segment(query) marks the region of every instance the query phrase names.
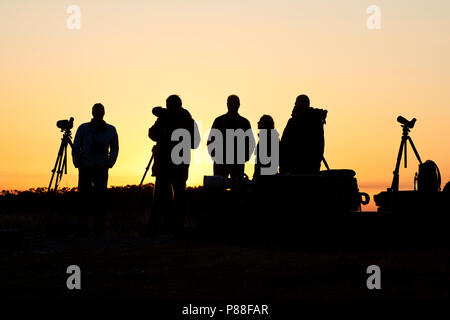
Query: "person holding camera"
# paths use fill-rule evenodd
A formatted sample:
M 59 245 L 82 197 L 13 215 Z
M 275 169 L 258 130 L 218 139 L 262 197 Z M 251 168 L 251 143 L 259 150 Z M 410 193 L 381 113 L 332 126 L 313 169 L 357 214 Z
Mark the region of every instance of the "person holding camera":
M 324 127 L 327 111 L 310 107 L 310 101 L 307 95 L 299 95 L 296 100 L 291 116 L 283 132 L 280 144 L 280 173 L 285 174 L 314 174 L 319 172 L 324 152 Z
M 119 147 L 118 140 L 118 135 L 114 126 L 106 123 L 103 119 L 105 112 L 104 106 L 98 103 L 93 106 L 92 111 L 93 118 L 90 122 L 81 124 L 77 130 L 74 140 L 72 150 L 72 158 L 75 167 L 79 169 L 79 173 L 78 190 L 82 198 L 83 208 L 79 214 L 79 222 L 82 234 L 88 235 L 88 213 L 94 211 L 95 215 L 94 223 L 95 235 L 104 235 L 104 216 L 103 199 L 107 186 L 109 169 L 113 167 L 118 156 Z
M 190 153 L 185 157 L 189 160 L 179 163 L 172 158 L 172 149 L 181 142 L 172 137 L 175 130 L 184 129 L 189 137 L 189 146 L 191 150 L 197 148 L 200 142 L 200 136 L 197 125 L 188 111 L 182 107 L 182 101 L 180 97 L 176 95 L 170 95 L 166 101 L 166 108 L 155 107 L 152 112 L 158 117 L 155 123 L 149 130 L 149 138 L 156 142 L 154 153 L 154 161 L 152 169 L 152 176 L 156 176 L 154 189 L 152 210 L 146 232 L 147 235 L 152 236 L 157 235 L 159 228 L 162 233 L 173 233 L 177 227 L 183 227 L 185 215 L 184 216 L 185 206 L 184 196 L 190 161 Z

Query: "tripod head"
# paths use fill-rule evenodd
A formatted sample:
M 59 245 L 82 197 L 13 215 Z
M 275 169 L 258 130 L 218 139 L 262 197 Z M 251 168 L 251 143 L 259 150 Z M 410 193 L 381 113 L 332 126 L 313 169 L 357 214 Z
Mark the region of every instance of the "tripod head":
M 416 122 L 416 118 L 412 118 L 414 119 L 408 121 L 407 119 L 401 116 L 398 116 L 397 121 L 401 124 L 402 124 L 403 131 L 403 135 L 408 135 L 410 131 L 414 126 Z

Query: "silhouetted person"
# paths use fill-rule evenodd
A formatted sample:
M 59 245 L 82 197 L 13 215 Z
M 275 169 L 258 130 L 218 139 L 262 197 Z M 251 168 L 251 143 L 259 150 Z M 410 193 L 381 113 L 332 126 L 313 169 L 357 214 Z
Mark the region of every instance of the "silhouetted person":
M 448 182 L 447 183 L 443 189 L 444 192 L 450 192 L 450 181 Z
M 119 152 L 118 137 L 115 127 L 106 123 L 103 119 L 105 112 L 104 106 L 98 103 L 93 106 L 92 111 L 93 118 L 90 122 L 80 125 L 77 131 L 73 142 L 72 155 L 74 166 L 79 169 L 79 174 L 78 189 L 82 198 L 83 208 L 79 214 L 79 222 L 82 229 L 82 233 L 87 234 L 88 230 L 88 214 L 93 211 L 95 215 L 94 222 L 95 235 L 102 235 L 104 232 L 104 213 L 103 200 L 104 194 L 107 188 L 108 176 L 108 171 L 115 163 Z
M 166 101 L 166 109 L 159 107 L 154 108 L 153 113 L 159 116 L 155 123 L 149 130 L 149 138 L 157 142 L 154 157 L 154 163 L 152 169 L 152 175 L 156 176 L 152 209 L 149 224 L 147 230 L 147 235 L 155 235 L 158 231 L 162 217 L 163 220 L 161 228 L 163 232 L 172 233 L 176 227 L 182 227 L 184 224 L 184 213 L 185 209 L 184 196 L 190 160 L 190 149 L 187 163 L 175 164 L 171 154 L 173 149 L 180 141 L 172 141 L 172 135 L 175 130 L 180 129 L 185 129 L 189 134 L 189 140 L 190 148 L 194 149 L 198 147 L 200 140 L 198 129 L 193 119 L 188 111 L 182 107 L 182 100 L 176 95 L 170 95 Z
M 291 117 L 288 122 L 282 136 L 280 146 L 280 173 L 284 174 L 288 173 L 293 174 L 313 174 L 319 172 L 324 150 L 324 132 L 323 127 L 327 112 L 326 110 L 311 108 L 309 98 L 305 95 L 299 95 L 296 100 Z
M 265 142 L 265 146 L 264 147 L 268 150 L 264 150 L 266 155 L 270 158 L 273 158 L 274 156 L 278 157 L 279 155 L 273 154 L 277 150 L 272 150 L 271 135 L 275 134 L 276 135 L 275 139 L 279 142 L 278 132 L 275 131 L 273 118 L 269 115 L 263 115 L 260 119 L 258 123 L 259 134 L 258 135 L 260 139 L 261 139 L 262 130 L 266 131 L 267 138 Z M 257 145 L 256 149 L 255 168 L 253 179 L 256 179 L 261 176 L 261 168 L 267 168 L 271 167 L 271 163 L 262 163 L 260 155 L 260 148 L 263 147 L 260 140 Z M 276 171 L 278 168 L 278 160 L 277 164 Z M 276 175 L 276 172 L 272 173 Z
M 214 165 L 213 168 L 215 176 L 221 176 L 226 177 L 231 176 L 231 178 L 238 179 L 243 178 L 245 162 L 249 160 L 254 149 L 255 143 L 253 135 L 251 132 L 251 126 L 249 121 L 238 113 L 240 105 L 239 97 L 235 95 L 230 95 L 227 100 L 228 112 L 221 116 L 217 117 L 213 123 L 212 128 L 218 130 L 222 136 L 222 157 L 219 157 L 214 150 L 209 150 L 210 154 L 214 161 Z M 237 135 L 246 133 L 243 144 L 239 144 L 239 139 L 230 135 L 227 140 L 227 130 L 231 132 L 233 130 Z M 234 156 L 235 157 L 228 156 L 232 159 L 227 159 L 227 144 L 229 144 Z M 208 147 L 216 140 L 211 133 L 208 139 Z M 238 154 L 242 156 L 242 161 L 238 161 Z

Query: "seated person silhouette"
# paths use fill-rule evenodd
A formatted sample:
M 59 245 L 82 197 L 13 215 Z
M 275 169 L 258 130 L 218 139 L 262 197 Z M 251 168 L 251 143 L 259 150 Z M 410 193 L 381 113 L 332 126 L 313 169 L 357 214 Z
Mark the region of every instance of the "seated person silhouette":
M 280 145 L 280 173 L 285 174 L 314 174 L 319 172 L 324 152 L 324 133 L 323 126 L 325 122 L 327 111 L 310 107 L 310 101 L 307 95 L 300 95 L 297 98 L 290 118 L 283 132 Z
M 255 146 L 255 143 L 250 123 L 247 119 L 241 116 L 238 112 L 240 105 L 240 100 L 238 96 L 234 95 L 230 95 L 227 100 L 228 113 L 218 117 L 214 120 L 208 140 L 208 150 L 214 162 L 213 169 L 215 176 L 221 176 L 226 178 L 229 176 L 234 179 L 242 179 L 244 176 L 244 168 L 245 164 L 250 158 Z M 214 145 L 222 151 L 221 156 L 212 146 Z M 219 144 L 216 139 L 220 138 L 212 132 L 213 131 L 219 135 L 221 140 Z
M 184 196 L 190 161 L 190 152 L 188 156 L 188 163 L 174 164 L 171 154 L 174 147 L 180 141 L 172 141 L 172 133 L 178 129 L 185 129 L 189 134 L 191 150 L 197 148 L 200 142 L 200 136 L 197 125 L 189 112 L 182 107 L 182 101 L 180 97 L 176 95 L 170 95 L 166 101 L 166 109 L 159 107 L 154 108 L 154 114 L 158 115 L 156 122 L 149 130 L 149 138 L 157 143 L 154 152 L 154 163 L 152 169 L 152 176 L 156 176 L 153 198 L 153 202 L 151 214 L 148 226 L 146 232 L 148 236 L 154 236 L 159 232 L 172 234 L 177 227 L 183 227 L 185 217 L 184 213 L 185 209 Z
M 95 217 L 94 224 L 95 234 L 100 235 L 104 234 L 104 209 L 103 202 L 104 194 L 107 188 L 108 176 L 108 171 L 115 163 L 119 152 L 118 137 L 115 127 L 106 123 L 103 119 L 105 112 L 104 106 L 98 103 L 93 106 L 92 111 L 93 118 L 90 122 L 81 124 L 77 130 L 74 140 L 72 150 L 72 155 L 74 166 L 79 169 L 79 174 L 78 189 L 82 199 L 83 208 L 79 213 L 79 221 L 82 234 L 88 235 L 88 214 L 93 211 Z
M 260 119 L 258 123 L 259 134 L 258 135 L 260 139 L 261 139 L 261 135 L 264 129 L 266 135 L 266 139 L 263 146 L 261 146 L 261 140 L 258 143 L 256 148 L 255 167 L 253 179 L 258 179 L 261 175 L 261 168 L 270 168 L 272 164 L 270 162 L 262 163 L 261 152 L 264 152 L 264 155 L 268 158 L 267 160 L 273 161 L 273 157 L 279 157 L 279 155 L 272 153 L 277 153 L 278 149 L 272 151 L 272 135 L 275 135 L 277 137 L 274 137 L 279 144 L 279 136 L 277 132 L 274 127 L 274 122 L 273 118 L 269 115 L 263 115 Z M 271 174 L 276 174 L 278 170 L 278 161 L 276 161 L 276 170 Z

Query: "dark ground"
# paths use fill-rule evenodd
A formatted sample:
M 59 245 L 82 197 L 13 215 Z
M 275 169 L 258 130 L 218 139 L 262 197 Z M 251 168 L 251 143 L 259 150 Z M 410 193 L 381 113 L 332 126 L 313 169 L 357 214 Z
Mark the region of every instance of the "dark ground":
M 68 298 L 87 299 L 130 299 L 198 301 L 258 301 L 342 299 L 394 300 L 415 299 L 449 299 L 450 284 L 450 252 L 446 243 L 439 241 L 410 240 L 396 237 L 386 241 L 384 231 L 376 227 L 373 233 L 363 231 L 357 236 L 346 235 L 352 245 L 344 244 L 336 245 L 336 239 L 324 239 L 321 244 L 311 247 L 306 240 L 294 244 L 290 241 L 274 241 L 269 237 L 238 241 L 232 231 L 215 240 L 190 234 L 179 237 L 161 236 L 153 239 L 138 237 L 139 229 L 145 224 L 152 190 L 145 190 L 138 193 L 134 187 L 108 190 L 109 204 L 107 226 L 107 235 L 103 238 L 81 238 L 57 235 L 45 236 L 48 221 L 58 225 L 68 217 L 72 220 L 76 207 L 76 194 L 72 189 L 55 199 L 47 199 L 44 193 L 37 191 L 21 194 L 3 194 L 0 198 L 0 229 L 22 230 L 25 237 L 22 244 L 14 247 L 5 242 L 0 244 L 0 301 L 12 299 L 43 299 L 52 301 Z M 81 267 L 82 290 L 68 290 L 66 286 L 68 265 L 77 265 Z M 375 264 L 381 267 L 381 290 L 367 290 L 367 267 Z M 371 240 L 369 246 L 362 242 L 362 236 Z
M 70 239 L 34 239 L 26 241 L 23 250 L 3 250 L 0 268 L 1 280 L 1 297 L 11 299 L 62 299 L 76 296 L 87 299 L 180 299 L 184 300 L 307 299 L 400 299 L 433 298 L 444 299 L 449 297 L 449 254 L 448 250 L 426 247 L 412 249 L 404 247 L 382 251 L 372 250 L 310 250 L 299 248 L 286 248 L 279 245 L 233 244 L 181 239 L 161 236 L 155 239 L 144 239 L 135 237 Z M 74 264 L 80 266 L 82 273 L 82 290 L 77 292 L 66 290 L 66 267 Z M 382 272 L 382 290 L 371 291 L 366 288 L 366 268 L 373 264 L 379 265 Z

